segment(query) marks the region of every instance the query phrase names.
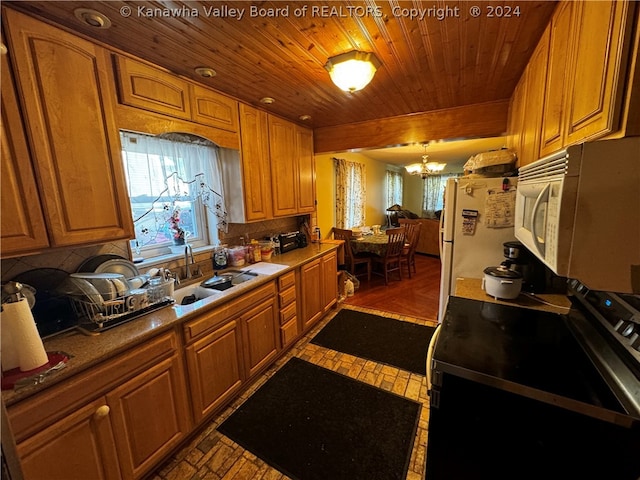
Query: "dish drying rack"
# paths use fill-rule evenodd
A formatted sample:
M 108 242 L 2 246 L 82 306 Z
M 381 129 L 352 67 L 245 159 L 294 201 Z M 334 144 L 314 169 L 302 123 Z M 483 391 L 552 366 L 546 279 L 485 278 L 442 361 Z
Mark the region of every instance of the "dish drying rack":
M 171 279 L 159 284 L 140 289 L 146 291 L 147 299 L 144 305 L 136 305 L 130 300 L 136 294 L 129 294 L 104 301 L 101 295 L 88 293 L 68 295 L 80 327 L 93 332 L 101 332 L 151 312 L 176 303 L 172 297 L 175 282 Z

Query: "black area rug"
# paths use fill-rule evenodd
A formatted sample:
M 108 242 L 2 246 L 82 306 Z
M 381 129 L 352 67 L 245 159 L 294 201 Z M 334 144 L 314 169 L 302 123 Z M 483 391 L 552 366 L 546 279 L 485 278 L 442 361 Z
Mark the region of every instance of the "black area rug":
M 294 357 L 282 367 L 219 427 L 219 431 L 272 466 L 293 479 L 305 480 L 400 480 L 406 477 L 421 405 L 420 404 Z
M 426 359 L 429 342 L 436 328 L 347 309 L 342 309 L 310 342 L 327 348 L 389 365 L 421 375 L 426 375 Z

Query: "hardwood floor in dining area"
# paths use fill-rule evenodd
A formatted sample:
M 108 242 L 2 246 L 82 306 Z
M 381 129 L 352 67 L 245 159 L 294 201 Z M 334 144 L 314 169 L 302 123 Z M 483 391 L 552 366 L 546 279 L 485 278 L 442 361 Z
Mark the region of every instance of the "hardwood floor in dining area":
M 422 254 L 416 254 L 416 271 L 410 279 L 405 268 L 403 267 L 402 280 L 398 280 L 398 276 L 394 273 L 386 287 L 384 283 L 384 277 L 373 275 L 369 283 L 365 276 L 359 276 L 360 285 L 353 296 L 346 298 L 345 304 L 369 308 L 413 317 L 425 320 L 437 320 L 441 262 L 439 258 Z

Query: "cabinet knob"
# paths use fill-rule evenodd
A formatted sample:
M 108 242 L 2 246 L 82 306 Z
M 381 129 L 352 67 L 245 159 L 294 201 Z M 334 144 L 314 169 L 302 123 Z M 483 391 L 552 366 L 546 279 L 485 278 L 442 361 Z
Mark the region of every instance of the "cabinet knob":
M 103 405 L 98 408 L 94 414 L 94 418 L 96 419 L 100 419 L 106 417 L 109 413 L 111 408 L 107 405 Z

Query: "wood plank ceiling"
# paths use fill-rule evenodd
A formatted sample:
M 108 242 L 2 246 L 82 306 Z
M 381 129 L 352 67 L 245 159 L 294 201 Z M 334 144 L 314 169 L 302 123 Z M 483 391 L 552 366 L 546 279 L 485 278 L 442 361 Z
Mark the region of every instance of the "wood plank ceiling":
M 499 2 L 366 0 L 341 2 L 297 2 L 167 1 L 157 2 L 87 1 L 3 2 L 66 27 L 71 30 L 148 60 L 253 105 L 261 106 L 259 99 L 271 96 L 276 101 L 267 110 L 299 123 L 301 114 L 312 116 L 304 124 L 314 128 L 332 126 L 467 105 L 509 98 L 556 5 L 551 1 Z M 334 85 L 323 67 L 329 57 L 355 49 L 374 52 L 383 64 L 368 87 L 352 94 L 341 91 Z M 76 8 L 93 8 L 109 17 L 112 24 L 108 29 L 91 28 L 73 16 Z M 212 67 L 218 74 L 209 80 L 199 77 L 193 70 L 202 66 Z M 411 10 L 424 14 L 423 20 L 408 17 Z M 474 6 L 479 6 L 481 14 L 476 17 L 471 13 Z M 230 14 L 244 12 L 241 18 Z

